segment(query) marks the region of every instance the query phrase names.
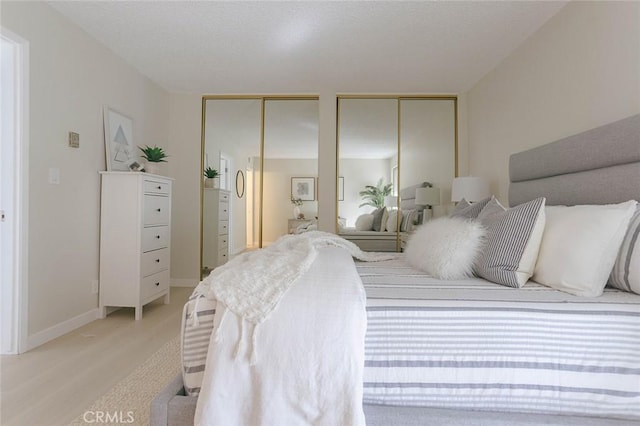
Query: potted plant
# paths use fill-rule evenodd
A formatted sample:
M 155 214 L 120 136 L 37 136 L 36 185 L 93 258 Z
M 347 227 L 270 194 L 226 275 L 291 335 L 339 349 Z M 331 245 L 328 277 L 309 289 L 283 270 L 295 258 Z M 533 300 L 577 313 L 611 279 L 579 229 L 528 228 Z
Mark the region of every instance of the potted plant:
M 392 188 L 392 184 L 390 183 L 386 185 L 383 184 L 383 180 L 381 177 L 375 186 L 370 185 L 366 185 L 364 190 L 359 192 L 359 194 L 365 202 L 361 203 L 359 207 L 367 206 L 371 206 L 377 208 L 385 207 L 384 201 L 385 197 L 391 194 Z
M 149 173 L 155 174 L 159 174 L 159 162 L 166 162 L 167 155 L 161 147 L 156 146 L 152 147 L 146 146 L 143 148 L 139 147 L 143 154 L 142 156 L 147 162 L 145 166 L 145 170 Z
M 205 188 L 215 188 L 219 186 L 219 182 L 218 177 L 219 177 L 219 173 L 217 170 L 210 167 L 207 167 L 204 171 L 205 182 L 204 183 Z

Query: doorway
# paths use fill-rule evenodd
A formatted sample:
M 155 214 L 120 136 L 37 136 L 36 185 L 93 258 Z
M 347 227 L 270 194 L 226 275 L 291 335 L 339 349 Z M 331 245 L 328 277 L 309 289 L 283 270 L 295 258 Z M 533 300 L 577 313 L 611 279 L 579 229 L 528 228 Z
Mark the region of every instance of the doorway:
M 28 62 L 28 43 L 20 37 L 2 28 L 0 34 L 0 53 L 1 57 L 0 84 L 1 92 L 0 105 L 1 141 L 0 146 L 0 287 L 1 299 L 0 354 L 15 354 L 25 351 L 27 330 L 26 317 L 26 285 L 27 229 L 26 225 L 27 211 L 27 165 L 28 157 L 27 136 Z

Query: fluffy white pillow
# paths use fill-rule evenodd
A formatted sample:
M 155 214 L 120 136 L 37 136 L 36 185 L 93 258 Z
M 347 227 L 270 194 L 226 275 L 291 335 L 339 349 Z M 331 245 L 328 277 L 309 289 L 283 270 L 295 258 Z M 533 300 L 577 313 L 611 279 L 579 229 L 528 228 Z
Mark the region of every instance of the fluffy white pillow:
M 374 216 L 373 214 L 364 214 L 362 215 L 361 215 L 357 218 L 355 223 L 355 227 L 357 231 L 368 231 L 372 230 L 373 226 Z
M 630 220 L 636 206 L 636 201 L 629 201 L 624 203 L 611 205 L 585 205 L 569 207 L 563 206 L 546 207 L 546 223 L 533 278 L 536 282 L 579 296 L 592 297 L 600 296 L 611 272 Z
M 446 279 L 458 279 L 472 275 L 474 262 L 484 243 L 486 231 L 480 222 L 456 217 L 443 217 L 429 221 L 418 228 L 409 238 L 405 252 L 407 260 L 411 266 L 424 271 L 437 278 Z

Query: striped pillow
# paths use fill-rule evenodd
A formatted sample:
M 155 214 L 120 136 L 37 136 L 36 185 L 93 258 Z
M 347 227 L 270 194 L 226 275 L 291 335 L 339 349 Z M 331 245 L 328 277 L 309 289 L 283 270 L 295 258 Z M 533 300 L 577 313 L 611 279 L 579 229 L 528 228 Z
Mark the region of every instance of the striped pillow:
M 545 220 L 545 213 L 544 208 L 546 199 L 541 197 L 510 209 L 505 209 L 493 196 L 477 217 L 488 229 L 487 242 L 475 265 L 474 272 L 479 276 L 496 283 L 511 287 L 518 288 L 522 287 L 533 274 L 544 230 Z
M 214 325 L 214 319 L 216 307 L 216 301 L 210 300 L 205 297 L 199 287 L 194 290 L 194 292 L 183 309 L 182 336 L 182 373 L 185 392 L 187 395 L 196 396 L 200 394 L 200 387 L 203 379 L 210 339 Z
M 640 204 L 631 219 L 616 261 L 608 282 L 609 285 L 624 291 L 640 294 Z
M 488 204 L 492 197 L 487 198 L 472 204 L 463 199 L 457 204 L 453 212 L 448 217 L 458 217 L 472 219 L 476 219 L 484 207 Z

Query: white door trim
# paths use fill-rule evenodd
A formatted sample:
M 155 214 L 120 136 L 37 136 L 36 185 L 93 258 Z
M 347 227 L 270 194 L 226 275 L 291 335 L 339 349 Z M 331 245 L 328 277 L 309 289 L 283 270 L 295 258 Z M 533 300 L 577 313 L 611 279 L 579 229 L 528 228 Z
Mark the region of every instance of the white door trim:
M 13 251 L 14 255 L 13 264 L 14 273 L 13 286 L 13 298 L 11 320 L 13 324 L 13 343 L 9 353 L 21 353 L 27 350 L 28 324 L 28 241 L 29 235 L 28 230 L 29 182 L 28 178 L 29 150 L 29 42 L 16 34 L 2 27 L 0 33 L 3 38 L 12 42 L 16 48 L 16 109 L 15 124 L 16 134 L 14 150 L 15 166 L 14 172 L 15 192 L 13 207 L 14 223 Z

